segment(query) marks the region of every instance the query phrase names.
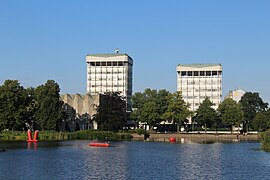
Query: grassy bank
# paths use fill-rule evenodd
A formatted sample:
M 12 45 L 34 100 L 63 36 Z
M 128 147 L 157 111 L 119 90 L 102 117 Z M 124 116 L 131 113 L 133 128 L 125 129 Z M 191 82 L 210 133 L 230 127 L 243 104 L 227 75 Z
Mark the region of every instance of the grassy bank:
M 261 132 L 261 137 L 262 149 L 266 151 L 270 152 L 270 130 L 267 131 L 262 133 Z
M 117 133 L 105 131 L 89 130 L 82 130 L 84 131 L 69 132 L 65 132 L 45 131 L 40 131 L 39 133 L 38 140 L 43 141 L 64 140 L 96 140 L 94 139 L 101 140 L 130 140 L 132 137 L 130 133 L 126 133 L 122 132 L 123 133 Z M 28 139 L 27 136 L 27 132 L 10 131 L 0 132 L 0 140 L 5 141 L 25 141 Z

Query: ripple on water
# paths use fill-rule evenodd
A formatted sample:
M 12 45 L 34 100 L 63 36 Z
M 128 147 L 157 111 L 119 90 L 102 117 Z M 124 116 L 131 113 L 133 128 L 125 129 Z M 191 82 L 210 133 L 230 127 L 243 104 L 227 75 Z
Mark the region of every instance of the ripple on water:
M 12 148 L 3 153 L 0 153 L 0 179 L 38 179 L 68 179 L 150 179 L 266 179 L 270 177 L 270 154 L 265 152 L 255 150 L 260 147 L 260 143 L 240 143 L 184 144 L 175 144 L 156 142 L 113 142 L 114 147 L 106 148 L 88 147 L 89 141 L 65 141 L 67 142 L 49 143 L 38 144 L 37 148 L 32 147 L 29 149 L 26 144 L 12 144 L 20 148 Z

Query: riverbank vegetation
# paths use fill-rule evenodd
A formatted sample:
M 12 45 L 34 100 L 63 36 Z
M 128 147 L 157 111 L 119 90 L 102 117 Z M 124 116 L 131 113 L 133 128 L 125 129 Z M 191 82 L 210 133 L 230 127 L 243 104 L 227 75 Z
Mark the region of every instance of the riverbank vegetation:
M 48 80 L 44 85 L 41 85 L 35 88 L 29 88 L 25 89 L 17 80 L 6 80 L 2 86 L 0 86 L 0 130 L 21 131 L 26 131 L 27 129 L 36 130 L 53 130 L 57 131 L 60 130 L 61 124 L 66 119 L 66 115 L 64 109 L 64 103 L 60 99 L 60 90 L 59 86 L 56 82 L 52 80 Z
M 97 112 L 92 118 L 88 113 L 82 114 L 78 114 L 75 109 L 61 100 L 60 95 L 60 86 L 54 81 L 49 79 L 46 83 L 35 88 L 25 88 L 16 80 L 6 80 L 2 86 L 0 86 L 0 131 L 6 130 L 7 131 L 26 131 L 29 129 L 32 131 L 36 130 L 45 131 L 77 131 L 91 128 L 90 125 L 94 120 L 98 125 L 98 129 L 100 130 L 117 132 L 127 126 L 127 119 L 126 100 L 117 92 L 110 92 L 100 95 L 98 105 L 94 104 Z M 79 123 L 84 123 L 80 127 Z
M 268 103 L 263 102 L 258 93 L 248 92 L 244 94 L 238 103 L 230 98 L 225 99 L 224 101 L 220 103 L 218 109 L 216 110 L 212 108 L 214 105 L 207 96 L 203 102 L 199 104 L 198 109 L 194 112 L 189 112 L 189 104 L 186 104 L 180 92 L 171 93 L 165 90 L 159 90 L 145 89 L 145 92 L 137 92 L 132 96 L 133 110 L 131 117 L 134 122 L 149 125 L 151 129 L 155 126 L 162 126 L 166 122 L 172 122 L 185 128 L 186 131 L 198 130 L 202 128 L 206 131 L 210 129 L 214 130 L 225 129 L 233 130 L 233 127 L 238 127 L 242 126 L 242 132 L 255 131 L 263 131 L 270 128 L 270 110 L 268 110 Z M 188 126 L 188 118 L 191 122 L 192 126 Z M 176 131 L 180 131 L 178 127 Z
M 269 130 L 265 132 L 263 132 L 261 133 L 261 137 L 262 149 L 266 151 L 270 152 L 270 130 Z
M 80 131 L 71 132 L 57 131 L 40 131 L 38 136 L 38 140 L 41 141 L 46 141 L 65 140 L 128 140 L 132 139 L 132 136 L 130 132 L 114 132 L 108 131 L 88 130 L 84 130 Z M 4 131 L 0 133 L 0 141 L 26 141 L 27 139 L 27 132 L 21 131 Z

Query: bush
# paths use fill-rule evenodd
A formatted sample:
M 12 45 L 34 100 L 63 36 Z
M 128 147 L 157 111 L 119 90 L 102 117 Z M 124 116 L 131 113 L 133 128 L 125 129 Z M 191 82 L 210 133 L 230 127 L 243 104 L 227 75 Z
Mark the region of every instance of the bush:
M 266 151 L 270 152 L 270 130 L 267 131 L 262 133 L 261 132 L 261 137 L 262 149 Z
M 47 131 L 40 131 L 38 136 L 38 140 L 44 141 L 59 140 L 91 140 L 95 139 L 100 140 L 130 140 L 132 137 L 130 133 L 126 133 L 122 132 L 120 133 L 116 133 L 108 131 L 88 130 L 82 130 L 84 131 L 68 132 Z M 7 131 L 8 132 L 4 132 L 0 133 L 0 140 L 20 140 L 25 141 L 28 139 L 27 132 L 23 132 Z M 33 137 L 33 132 L 32 135 Z

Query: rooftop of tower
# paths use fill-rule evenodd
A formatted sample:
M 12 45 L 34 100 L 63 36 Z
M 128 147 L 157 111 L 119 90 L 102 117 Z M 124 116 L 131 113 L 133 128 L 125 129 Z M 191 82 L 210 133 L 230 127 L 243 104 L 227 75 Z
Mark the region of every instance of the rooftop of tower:
M 127 56 L 131 57 L 127 54 L 123 54 L 114 53 L 110 54 L 87 54 L 87 56 L 101 57 L 112 57 L 123 56 Z
M 215 66 L 223 66 L 219 63 L 210 63 L 206 64 L 178 64 L 178 66 L 186 67 L 201 68 Z

